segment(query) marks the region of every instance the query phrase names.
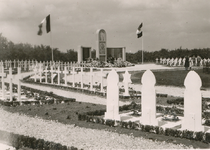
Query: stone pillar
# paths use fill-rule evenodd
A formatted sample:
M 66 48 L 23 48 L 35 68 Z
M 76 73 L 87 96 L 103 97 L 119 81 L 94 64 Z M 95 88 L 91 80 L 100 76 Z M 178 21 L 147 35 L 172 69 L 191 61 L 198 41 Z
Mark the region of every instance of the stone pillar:
M 119 77 L 116 71 L 113 69 L 109 74 L 107 78 L 107 103 L 106 107 L 105 118 L 103 119 L 120 120 L 119 109 L 119 89 L 118 85 L 119 81 Z
M 78 46 L 77 55 L 77 61 L 79 62 L 83 61 L 82 55 L 83 56 L 82 46 L 80 45 Z
M 184 82 L 185 87 L 184 98 L 184 119 L 182 123 L 182 129 L 186 130 L 185 129 L 193 131 L 204 131 L 204 127 L 202 125 L 202 98 L 200 89 L 202 85 L 201 79 L 200 78 L 198 74 L 194 71 L 190 71 L 187 75 Z
M 143 75 L 141 80 L 142 84 L 142 91 L 141 108 L 141 112 L 142 114 L 140 119 L 140 123 L 147 125 L 151 125 L 156 126 L 158 125 L 158 122 L 156 118 L 156 97 L 155 86 L 156 80 L 154 74 L 149 70 L 147 70 Z
M 126 69 L 125 74 L 123 74 L 123 76 L 124 80 L 123 78 L 124 87 L 125 91 L 123 95 L 126 96 L 130 96 L 129 91 L 129 83 L 132 83 L 131 78 L 130 80 L 131 74 L 130 75 Z

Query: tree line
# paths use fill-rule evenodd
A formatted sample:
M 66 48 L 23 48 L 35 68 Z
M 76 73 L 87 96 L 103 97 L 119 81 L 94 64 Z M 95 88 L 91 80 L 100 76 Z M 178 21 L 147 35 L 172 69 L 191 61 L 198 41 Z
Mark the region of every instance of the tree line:
M 50 46 L 40 45 L 36 45 L 32 46 L 31 44 L 25 43 L 20 43 L 16 44 L 11 41 L 10 41 L 0 33 L 0 60 L 31 60 L 44 61 L 48 61 L 52 60 L 52 49 Z M 150 52 L 148 51 L 143 51 L 144 62 L 154 62 L 156 58 L 174 58 L 179 57 L 177 58 L 188 56 L 198 55 L 202 58 L 210 58 L 210 48 L 188 49 L 184 49 L 180 48 L 174 50 L 170 50 L 162 48 L 161 50 L 154 51 Z M 54 59 L 55 61 L 59 61 L 68 62 L 77 61 L 77 51 L 74 51 L 74 49 L 69 49 L 65 52 L 61 52 L 58 48 L 53 48 L 53 53 Z M 135 63 L 142 62 L 142 51 L 140 50 L 135 53 L 126 53 L 126 60 L 132 63 Z M 95 49 L 92 53 L 95 57 Z

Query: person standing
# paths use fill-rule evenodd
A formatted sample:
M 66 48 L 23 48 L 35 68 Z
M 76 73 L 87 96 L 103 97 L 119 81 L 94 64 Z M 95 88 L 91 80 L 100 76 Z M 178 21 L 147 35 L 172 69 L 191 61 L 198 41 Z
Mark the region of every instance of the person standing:
M 185 70 L 188 70 L 189 66 L 189 57 L 187 55 L 185 58 L 185 65 L 184 63 Z

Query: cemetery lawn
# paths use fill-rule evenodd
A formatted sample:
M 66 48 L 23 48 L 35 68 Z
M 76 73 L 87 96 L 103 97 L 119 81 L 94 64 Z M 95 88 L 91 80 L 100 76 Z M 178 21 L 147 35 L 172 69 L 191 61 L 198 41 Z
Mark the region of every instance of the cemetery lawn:
M 170 70 L 156 70 L 152 71 L 154 74 L 156 78 L 156 85 L 167 86 L 173 86 L 180 87 L 184 87 L 184 80 L 186 76 L 189 71 L 185 71 L 183 67 L 183 70 L 174 70 L 176 69 Z M 193 70 L 201 77 L 202 83 L 202 88 L 210 88 L 210 75 L 206 73 L 205 72 L 204 74 L 202 69 L 195 69 L 197 70 Z M 131 73 L 131 79 L 134 85 L 135 84 L 141 84 L 141 80 L 140 80 L 144 72 L 144 71 L 136 71 L 132 72 L 128 72 Z M 124 80 L 123 79 L 123 77 L 121 74 L 120 76 L 120 81 Z
M 197 141 L 167 136 L 154 134 L 153 133 L 145 132 L 134 130 L 127 129 L 119 127 L 111 127 L 104 125 L 92 123 L 84 121 L 78 121 L 78 117 L 77 114 L 80 113 L 97 110 L 106 109 L 106 105 L 101 105 L 88 103 L 78 102 L 72 102 L 63 104 L 41 105 L 34 105 L 20 106 L 14 107 L 0 106 L 5 110 L 14 113 L 18 113 L 27 115 L 33 117 L 38 116 L 36 117 L 42 118 L 46 120 L 52 120 L 57 121 L 64 124 L 73 124 L 80 127 L 85 128 L 89 128 L 93 129 L 104 130 L 114 132 L 121 134 L 133 135 L 135 137 L 142 137 L 146 139 L 150 139 L 154 141 L 156 140 L 159 141 L 165 141 L 169 143 L 179 144 L 183 144 L 187 146 L 192 146 L 195 148 L 209 148 L 209 144 Z M 14 122 L 15 124 L 15 119 Z

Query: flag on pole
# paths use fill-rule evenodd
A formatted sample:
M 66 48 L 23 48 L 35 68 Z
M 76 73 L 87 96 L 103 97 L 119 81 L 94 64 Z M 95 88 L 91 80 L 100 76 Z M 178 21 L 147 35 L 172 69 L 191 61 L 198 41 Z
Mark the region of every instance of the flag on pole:
M 137 34 L 137 38 L 139 38 L 143 36 L 143 32 L 141 30 L 142 26 L 143 28 L 143 23 L 141 23 L 137 29 L 136 34 Z
M 39 30 L 37 34 L 41 36 L 42 34 L 42 27 L 44 22 L 46 22 L 46 31 L 48 34 L 51 30 L 50 21 L 50 15 L 47 16 L 47 17 L 42 20 L 40 25 L 38 26 L 39 28 Z

